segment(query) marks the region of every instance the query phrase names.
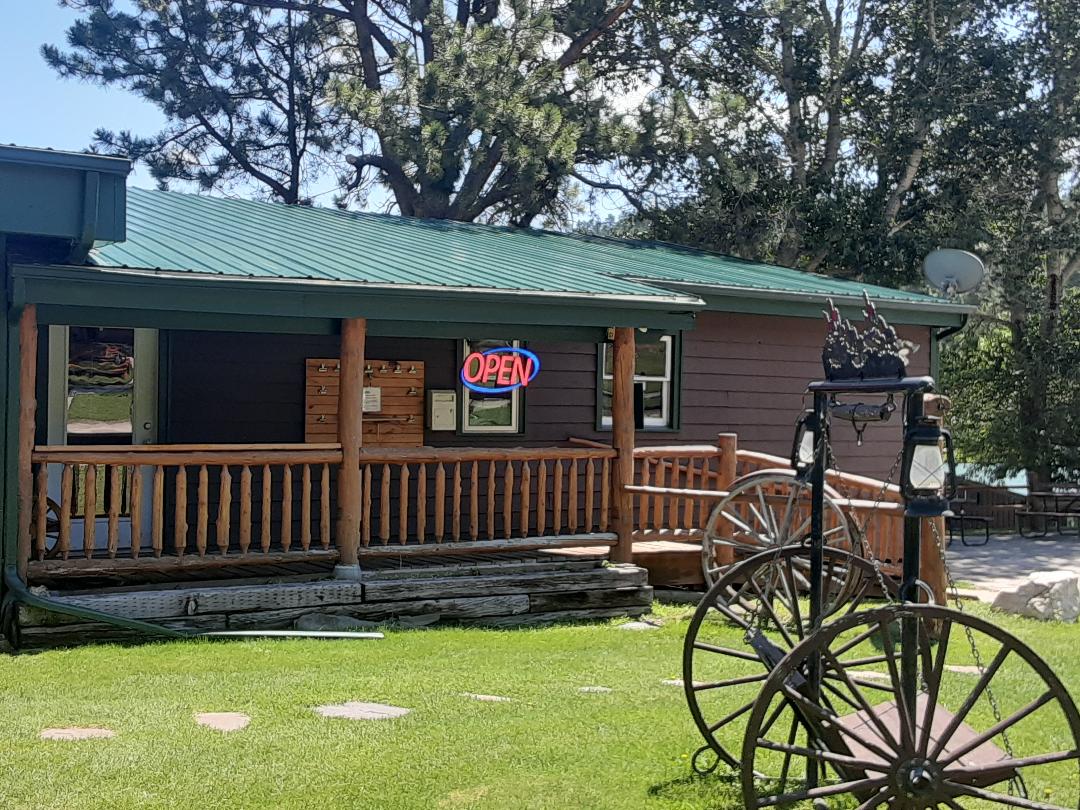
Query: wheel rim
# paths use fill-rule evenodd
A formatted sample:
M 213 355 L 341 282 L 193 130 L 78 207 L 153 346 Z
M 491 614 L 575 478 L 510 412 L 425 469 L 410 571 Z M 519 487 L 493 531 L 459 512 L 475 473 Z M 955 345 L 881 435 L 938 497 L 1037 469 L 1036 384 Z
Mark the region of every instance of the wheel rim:
M 811 487 L 792 472 L 778 470 L 751 474 L 736 481 L 725 498 L 714 507 L 704 530 L 702 541 L 702 568 L 706 584 L 710 587 L 726 572 L 730 565 L 762 551 L 803 542 L 810 534 Z M 827 491 L 824 499 L 823 528 L 825 545 L 852 553 L 858 552 L 849 520 L 831 493 Z
M 845 807 L 948 808 L 1017 807 L 1045 810 L 1080 807 L 1080 715 L 1067 692 L 1047 664 L 1020 640 L 985 620 L 941 606 L 903 604 L 874 609 L 843 617 L 807 637 L 772 671 L 750 713 L 742 746 L 744 806 L 749 807 L 783 806 L 818 800 Z M 776 705 L 793 707 L 816 731 L 813 740 L 804 732 L 791 743 L 768 724 Z M 753 773 L 779 758 L 787 758 L 789 779 L 764 782 Z M 824 676 L 819 700 L 813 700 L 808 685 L 798 683 L 818 661 Z M 921 642 L 916 653 L 905 657 L 900 637 L 906 628 Z M 990 663 L 978 667 L 963 641 L 968 634 Z M 903 698 L 908 676 L 917 687 L 913 705 Z M 932 647 L 928 640 L 932 631 L 940 638 Z
M 810 616 L 805 600 L 797 598 L 805 592 L 795 575 L 809 566 L 809 549 L 804 546 L 791 546 L 761 553 L 729 568 L 699 603 L 684 640 L 683 685 L 692 717 L 707 745 L 730 767 L 740 768 L 738 754 L 748 713 L 768 673 L 762 654 L 774 665 L 810 632 Z M 840 610 L 855 611 L 878 583 L 870 562 L 837 549 L 824 549 L 823 609 L 826 616 Z M 755 636 L 756 648 L 746 639 L 746 617 L 752 613 L 755 602 L 761 604 L 762 625 L 754 628 L 764 639 Z M 895 583 L 886 577 L 887 585 L 895 595 Z

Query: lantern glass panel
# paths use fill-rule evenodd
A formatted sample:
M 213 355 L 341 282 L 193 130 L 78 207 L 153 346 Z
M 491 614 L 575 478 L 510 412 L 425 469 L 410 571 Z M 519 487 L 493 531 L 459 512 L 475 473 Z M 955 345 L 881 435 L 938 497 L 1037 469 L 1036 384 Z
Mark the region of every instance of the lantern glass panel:
M 939 491 L 944 487 L 947 471 L 941 447 L 936 445 L 917 445 L 914 449 L 910 469 L 908 475 L 908 483 L 914 489 Z
M 801 434 L 799 442 L 798 457 L 799 464 L 807 467 L 814 463 L 814 435 L 812 431 L 808 430 L 804 430 Z

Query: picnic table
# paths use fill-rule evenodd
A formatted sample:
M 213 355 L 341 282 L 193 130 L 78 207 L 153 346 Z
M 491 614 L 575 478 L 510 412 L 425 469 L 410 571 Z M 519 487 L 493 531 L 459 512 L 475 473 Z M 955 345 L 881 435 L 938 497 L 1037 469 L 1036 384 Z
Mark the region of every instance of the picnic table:
M 1032 538 L 1044 537 L 1051 533 L 1060 534 L 1068 534 L 1070 529 L 1080 534 L 1080 486 L 1070 484 L 1045 491 L 1032 491 L 1028 497 L 1028 504 L 1016 510 L 1017 530 L 1023 537 Z

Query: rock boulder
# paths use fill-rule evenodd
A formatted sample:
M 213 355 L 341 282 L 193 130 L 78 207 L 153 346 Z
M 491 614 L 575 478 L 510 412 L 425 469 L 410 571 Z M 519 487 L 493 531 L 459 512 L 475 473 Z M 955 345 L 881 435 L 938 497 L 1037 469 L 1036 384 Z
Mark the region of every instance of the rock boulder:
M 1039 619 L 1067 622 L 1075 622 L 1080 614 L 1080 575 L 1072 571 L 1043 571 L 1031 573 L 1026 580 L 1018 585 L 999 591 L 993 602 L 993 607 L 998 610 Z

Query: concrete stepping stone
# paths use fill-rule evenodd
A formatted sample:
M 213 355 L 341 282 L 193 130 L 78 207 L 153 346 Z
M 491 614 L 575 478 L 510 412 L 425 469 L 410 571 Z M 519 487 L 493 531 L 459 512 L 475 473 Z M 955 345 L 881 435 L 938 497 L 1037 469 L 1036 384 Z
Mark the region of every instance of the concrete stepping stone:
M 683 687 L 684 683 L 683 679 L 679 678 L 667 679 L 661 681 L 662 685 L 676 687 Z M 697 686 L 701 686 L 705 684 L 705 682 L 695 681 L 693 685 Z
M 477 701 L 486 702 L 510 702 L 513 700 L 509 697 L 492 695 L 471 693 L 463 693 L 464 696 Z
M 341 704 L 336 704 L 317 706 L 314 710 L 323 717 L 356 720 L 380 720 L 396 718 L 409 714 L 409 709 L 376 703 L 352 701 Z
M 889 674 L 876 671 L 858 670 L 847 671 L 848 676 L 860 677 L 869 680 L 876 680 L 887 681 L 892 678 Z
M 196 722 L 202 726 L 225 733 L 243 730 L 250 724 L 251 719 L 247 714 L 236 712 L 202 712 L 195 715 Z
M 621 630 L 638 631 L 658 630 L 662 625 L 644 621 L 631 621 L 617 625 L 617 628 Z
M 116 732 L 110 729 L 99 727 L 68 727 L 66 728 L 51 728 L 43 729 L 39 735 L 42 740 L 51 740 L 74 741 L 78 740 L 112 738 L 116 736 Z
M 946 665 L 945 668 L 947 671 L 960 674 L 975 675 L 981 674 L 979 667 L 971 665 Z
M 582 686 L 577 690 L 582 693 L 586 693 L 605 694 L 614 692 L 612 688 L 601 686 Z

